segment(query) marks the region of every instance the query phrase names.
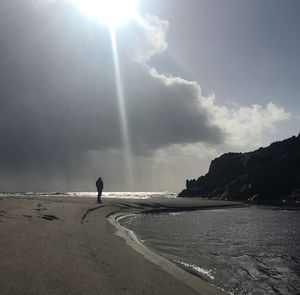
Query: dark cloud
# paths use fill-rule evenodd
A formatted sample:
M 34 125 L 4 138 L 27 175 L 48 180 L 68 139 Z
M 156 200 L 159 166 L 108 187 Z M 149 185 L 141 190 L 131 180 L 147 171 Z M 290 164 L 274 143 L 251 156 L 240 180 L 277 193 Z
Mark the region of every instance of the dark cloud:
M 109 37 L 105 29 L 84 19 L 67 3 L 57 3 L 50 5 L 31 5 L 29 1 L 2 1 L 0 5 L 0 98 L 1 102 L 0 117 L 0 164 L 2 168 L 9 167 L 27 168 L 36 165 L 49 166 L 53 165 L 64 166 L 72 154 L 74 159 L 89 150 L 119 149 L 121 144 L 120 124 L 113 62 Z M 133 61 L 132 42 L 123 38 L 121 42 L 120 57 L 131 140 L 135 152 L 139 153 L 146 152 L 175 143 L 208 142 L 220 142 L 222 136 L 219 128 L 211 125 L 208 115 L 197 107 L 197 94 L 194 87 L 183 83 L 165 84 L 161 78 L 150 75 L 146 66 Z M 138 38 L 131 33 L 132 38 Z

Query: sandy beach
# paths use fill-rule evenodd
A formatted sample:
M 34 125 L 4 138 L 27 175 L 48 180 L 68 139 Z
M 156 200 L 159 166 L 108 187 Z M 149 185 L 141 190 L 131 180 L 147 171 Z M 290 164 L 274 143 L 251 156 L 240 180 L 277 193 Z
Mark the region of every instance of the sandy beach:
M 158 255 L 140 245 L 130 233 L 118 226 L 117 219 L 125 214 L 156 210 L 171 211 L 203 209 L 238 205 L 234 203 L 215 201 L 175 199 L 136 200 L 104 199 L 102 204 L 98 205 L 93 198 L 35 197 L 37 198 L 0 198 L 0 294 L 7 294 L 176 294 L 224 294 L 224 292 L 189 274 Z

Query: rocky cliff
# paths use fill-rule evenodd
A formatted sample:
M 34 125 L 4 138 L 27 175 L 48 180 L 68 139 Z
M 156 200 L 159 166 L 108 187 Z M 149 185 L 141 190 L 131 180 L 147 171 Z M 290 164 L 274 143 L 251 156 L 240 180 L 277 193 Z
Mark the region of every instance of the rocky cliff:
M 279 142 L 274 142 L 268 147 L 245 153 L 226 153 L 212 161 L 209 170 L 207 174 L 196 179 L 186 181 L 186 189 L 179 193 L 179 197 L 200 197 L 221 199 L 234 200 L 244 200 L 262 203 L 277 203 L 300 204 L 300 133 L 297 137 L 295 136 Z

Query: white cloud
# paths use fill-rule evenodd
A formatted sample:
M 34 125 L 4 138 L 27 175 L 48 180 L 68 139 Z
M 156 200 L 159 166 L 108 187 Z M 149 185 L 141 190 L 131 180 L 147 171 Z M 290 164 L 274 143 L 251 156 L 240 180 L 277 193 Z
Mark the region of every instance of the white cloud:
M 210 125 L 218 127 L 224 134 L 224 144 L 228 146 L 244 148 L 245 147 L 255 147 L 261 144 L 265 133 L 271 132 L 275 134 L 277 124 L 290 119 L 292 115 L 281 106 L 273 103 L 271 101 L 264 106 L 258 104 L 245 106 L 236 104 L 226 105 L 217 104 L 214 95 L 206 97 L 202 96 L 200 85 L 195 81 L 190 81 L 178 76 L 167 75 L 160 73 L 154 68 L 148 65 L 147 62 L 153 55 L 158 54 L 167 48 L 167 44 L 165 38 L 169 24 L 166 22 L 156 17 L 148 16 L 144 22 L 145 36 L 143 40 L 143 46 L 139 47 L 139 55 L 143 57 L 138 60 L 145 65 L 145 68 L 151 76 L 157 80 L 157 83 L 163 83 L 166 88 L 175 89 L 177 93 L 186 94 L 180 98 L 186 102 L 186 108 L 190 107 L 194 108 L 195 106 L 192 102 L 198 101 L 198 108 L 199 114 L 206 114 L 210 121 Z
M 144 18 L 140 17 L 138 21 L 138 27 L 140 32 L 138 41 L 136 45 L 135 52 L 135 59 L 140 62 L 143 63 L 149 60 L 153 56 L 163 51 L 167 48 L 166 36 L 169 26 L 169 22 L 152 15 L 146 15 Z
M 276 124 L 290 119 L 291 115 L 290 113 L 285 111 L 283 107 L 270 102 L 266 106 L 258 105 L 242 106 L 238 105 L 222 106 L 216 104 L 214 95 L 209 97 L 200 97 L 200 107 L 205 107 L 210 114 L 212 121 L 224 131 L 226 135 L 225 138 L 225 143 L 230 146 L 241 147 L 245 147 L 247 146 L 254 147 L 260 144 L 265 133 L 268 132 L 276 132 Z

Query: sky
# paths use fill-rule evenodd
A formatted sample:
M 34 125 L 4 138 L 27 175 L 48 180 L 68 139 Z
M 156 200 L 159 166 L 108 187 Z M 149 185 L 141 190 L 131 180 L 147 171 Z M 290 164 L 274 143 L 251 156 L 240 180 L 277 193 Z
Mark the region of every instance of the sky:
M 138 5 L 138 19 L 132 19 L 112 32 L 104 23 L 87 15 L 72 0 L 1 0 L 0 8 L 0 191 L 94 191 L 97 177 L 102 175 L 105 191 L 166 191 L 179 192 L 185 185 L 185 179 L 197 178 L 207 172 L 211 160 L 226 152 L 246 152 L 300 133 L 300 100 L 299 96 L 300 74 L 300 2 L 296 0 L 185 0 L 139 0 Z

